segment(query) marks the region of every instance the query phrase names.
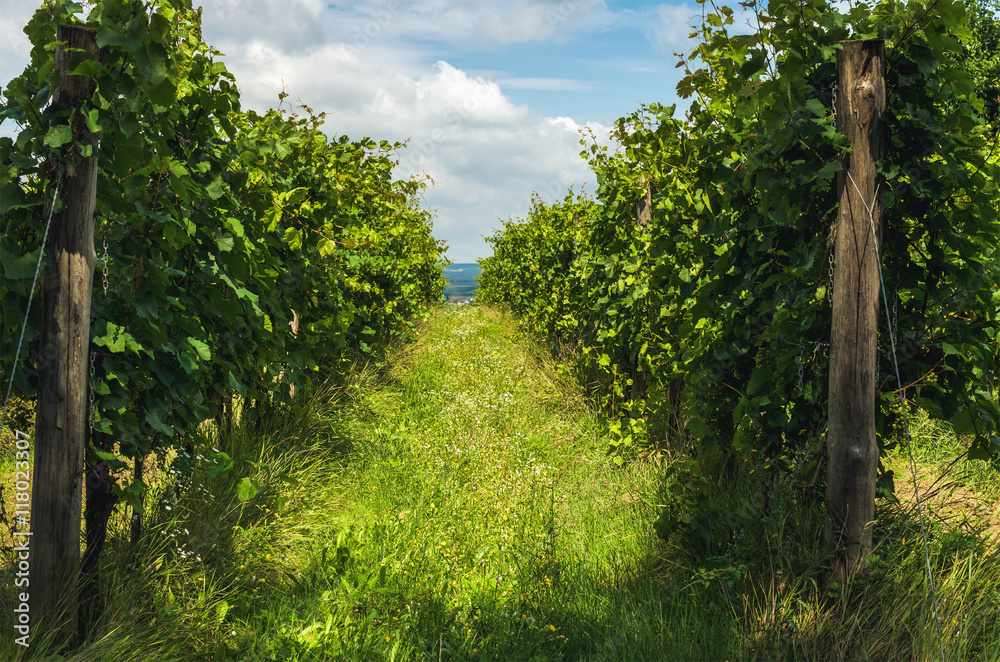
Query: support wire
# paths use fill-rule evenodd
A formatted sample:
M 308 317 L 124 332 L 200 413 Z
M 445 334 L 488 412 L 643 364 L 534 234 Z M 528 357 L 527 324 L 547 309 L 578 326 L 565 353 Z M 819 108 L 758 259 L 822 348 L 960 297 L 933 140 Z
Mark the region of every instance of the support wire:
M 37 284 L 51 222 L 62 181 L 63 170 L 60 166 L 59 174 L 48 215 L 33 281 L 29 293 L 28 302 L 16 351 L 12 365 L 2 411 L 0 415 L 0 432 L 2 432 L 11 392 L 12 386 L 18 363 L 26 330 L 35 288 Z
M 897 381 L 899 397 L 903 415 L 904 427 L 909 455 L 914 490 L 920 524 L 928 579 L 932 601 L 936 630 L 942 662 L 946 662 L 936 594 L 931 566 L 925 525 L 916 477 L 916 467 L 912 449 L 912 440 L 909 428 L 906 404 L 897 361 L 895 341 L 892 326 L 881 265 L 873 213 L 878 191 L 877 186 L 870 206 L 864 201 L 864 197 L 849 172 L 846 173 L 862 203 L 868 212 L 872 233 L 881 291 L 886 316 L 894 369 Z

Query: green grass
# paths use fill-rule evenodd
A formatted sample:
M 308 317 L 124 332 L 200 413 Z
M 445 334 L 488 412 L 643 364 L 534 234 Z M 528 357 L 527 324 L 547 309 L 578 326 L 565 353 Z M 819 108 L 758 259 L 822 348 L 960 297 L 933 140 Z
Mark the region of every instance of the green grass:
M 616 467 L 606 455 L 607 441 L 579 386 L 557 372 L 545 352 L 516 333 L 513 322 L 488 308 L 442 307 L 422 326 L 419 342 L 397 348 L 381 370 L 358 368 L 341 387 L 323 389 L 301 409 L 274 412 L 258 427 L 236 426 L 232 438 L 216 438 L 208 428 L 199 448 L 221 448 L 237 461 L 229 477 L 207 479 L 210 458 L 197 459 L 194 475 L 178 485 L 169 457 L 149 501 L 147 533 L 139 550 L 129 548 L 126 517 L 117 518 L 102 565 L 106 609 L 88 642 L 67 660 L 904 660 L 940 659 L 926 583 L 919 525 L 902 492 L 909 488 L 899 451 L 890 456 L 902 504 L 879 503 L 873 572 L 847 586 L 823 588 L 822 507 L 790 482 L 773 485 L 768 513 L 761 512 L 759 481 L 716 487 L 715 504 L 749 522 L 736 538 L 711 550 L 697 549 L 675 535 L 663 543 L 653 532 L 667 467 L 649 460 Z M 928 516 L 947 659 L 1000 659 L 1000 565 L 995 546 L 976 518 Z M 917 421 L 918 462 L 928 481 L 960 448 L 944 429 Z M 956 463 L 954 473 L 969 492 L 996 496 L 988 467 Z M 261 491 L 244 504 L 232 495 L 244 476 L 254 479 Z M 31 641 L 39 659 L 49 651 L 43 633 Z M 17 655 L 9 638 L 0 642 L 0 660 Z M 12 597 L 6 585 L 4 614 Z
M 288 563 L 299 570 L 282 605 L 247 611 L 247 626 L 274 633 L 254 651 L 264 660 L 271 653 L 279 659 L 645 659 L 672 650 L 681 658 L 707 649 L 728 637 L 725 619 L 697 634 L 673 616 L 687 611 L 683 594 L 669 589 L 658 577 L 658 544 L 651 533 L 656 470 L 650 466 L 615 471 L 607 461 L 595 421 L 572 386 L 545 370 L 535 349 L 513 338 L 512 327 L 481 309 L 461 307 L 438 315 L 418 345 L 410 347 L 392 368 L 388 386 L 374 391 L 348 417 L 343 431 L 353 449 L 336 475 L 301 499 L 308 531 L 291 525 L 280 535 L 298 550 Z

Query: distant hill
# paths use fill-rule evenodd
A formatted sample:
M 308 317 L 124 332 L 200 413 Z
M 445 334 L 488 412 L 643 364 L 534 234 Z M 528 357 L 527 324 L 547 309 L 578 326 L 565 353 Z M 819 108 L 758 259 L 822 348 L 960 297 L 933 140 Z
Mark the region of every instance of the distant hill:
M 478 286 L 477 280 L 480 275 L 479 265 L 475 263 L 457 263 L 444 268 L 444 275 L 447 280 L 447 284 L 444 291 L 444 295 L 446 299 L 459 298 L 468 298 L 473 297 Z

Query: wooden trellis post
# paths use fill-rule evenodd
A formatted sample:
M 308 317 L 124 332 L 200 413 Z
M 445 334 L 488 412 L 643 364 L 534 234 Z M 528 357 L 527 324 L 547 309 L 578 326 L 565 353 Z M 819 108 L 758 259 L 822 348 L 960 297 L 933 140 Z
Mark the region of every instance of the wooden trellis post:
M 643 191 L 636 203 L 636 226 L 639 234 L 648 232 L 652 221 L 652 187 L 650 175 L 646 173 L 640 181 Z M 630 395 L 632 400 L 640 400 L 646 396 L 646 377 L 639 362 L 639 353 L 637 348 L 633 361 L 632 382 Z
M 838 176 L 839 212 L 837 216 L 830 359 L 828 438 L 827 509 L 826 542 L 834 554 L 831 580 L 842 581 L 867 569 L 867 556 L 871 548 L 878 453 L 875 428 L 875 381 L 879 279 L 876 246 L 883 206 L 883 191 L 878 185 L 876 163 L 886 155 L 887 143 L 881 118 L 886 105 L 884 41 L 878 40 L 840 41 L 843 49 L 838 55 L 838 86 L 836 111 L 838 129 L 851 140 L 852 153 L 845 156 L 844 169 Z
M 87 379 L 91 293 L 96 258 L 93 239 L 97 176 L 97 140 L 78 113 L 72 127 L 75 140 L 91 147 L 91 156 L 85 157 L 74 147 L 65 156 L 66 163 L 57 165 L 62 169 L 60 197 L 63 209 L 52 216 L 50 260 L 42 275 L 43 327 L 39 365 L 40 385 L 36 414 L 34 463 L 32 481 L 29 592 L 30 618 L 33 631 L 41 620 L 47 630 L 57 629 L 56 641 L 73 646 L 78 634 L 78 597 L 76 584 L 80 569 L 80 537 L 85 437 L 87 420 Z M 95 29 L 60 24 L 57 38 L 66 45 L 56 51 L 56 65 L 63 75 L 53 103 L 78 107 L 94 94 L 94 81 L 87 75 L 69 75 L 69 63 L 80 50 L 99 57 Z

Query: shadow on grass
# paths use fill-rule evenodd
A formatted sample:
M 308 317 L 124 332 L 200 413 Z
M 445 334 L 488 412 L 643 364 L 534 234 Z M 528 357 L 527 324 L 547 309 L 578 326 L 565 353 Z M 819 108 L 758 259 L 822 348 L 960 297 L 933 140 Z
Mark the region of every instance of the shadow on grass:
M 288 507 L 288 494 L 296 488 L 289 474 L 300 471 L 302 463 L 319 466 L 342 464 L 352 451 L 353 442 L 329 423 L 336 418 L 312 405 L 294 408 L 275 408 L 264 418 L 248 425 L 236 425 L 231 436 L 221 439 L 209 427 L 190 437 L 195 456 L 177 464 L 176 458 L 160 461 L 160 470 L 145 497 L 142 535 L 136 547 L 130 543 L 132 510 L 120 502 L 109 523 L 108 537 L 100 562 L 101 577 L 99 602 L 106 606 L 81 645 L 57 658 L 51 635 L 43 626 L 32 629 L 29 649 L 14 644 L 10 636 L 0 641 L 0 660 L 50 659 L 118 661 L 151 660 L 230 659 L 235 654 L 227 614 L 232 608 L 228 601 L 254 592 L 253 582 L 282 583 L 265 558 L 279 548 L 272 541 L 258 540 L 255 532 L 266 529 L 278 510 Z M 14 571 L 11 558 L 4 558 L 0 572 L 3 603 L 12 605 L 18 589 L 13 586 Z M 233 465 L 227 474 L 213 475 L 219 461 L 216 449 L 227 454 Z M 12 633 L 12 609 L 5 609 L 0 619 Z M 327 394 L 311 401 L 337 404 L 337 399 Z M 247 481 L 253 488 L 240 499 L 239 487 Z M 183 464 L 185 471 L 170 470 Z

